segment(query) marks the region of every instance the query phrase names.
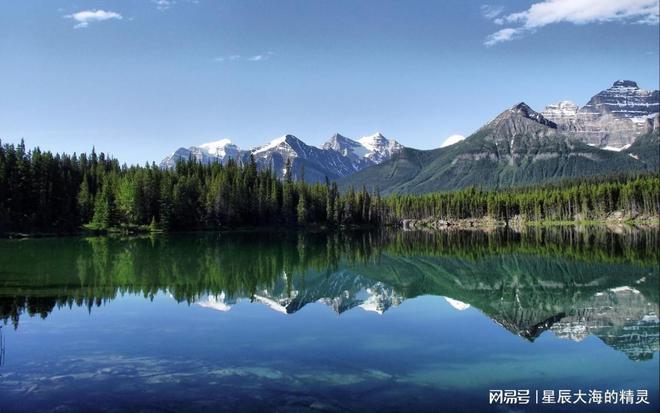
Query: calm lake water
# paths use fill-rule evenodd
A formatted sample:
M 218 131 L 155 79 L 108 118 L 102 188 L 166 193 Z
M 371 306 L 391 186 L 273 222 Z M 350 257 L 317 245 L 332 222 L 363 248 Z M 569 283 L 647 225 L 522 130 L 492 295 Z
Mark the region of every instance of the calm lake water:
M 3 319 L 0 376 L 0 412 L 242 412 L 362 412 L 437 411 L 468 412 L 567 411 L 657 411 L 659 382 L 658 231 L 562 229 L 514 232 L 273 233 L 192 234 L 138 238 L 76 238 L 0 240 L 0 315 Z M 538 390 L 579 392 L 617 390 L 648 391 L 648 404 L 543 404 L 535 399 Z M 489 389 L 530 390 L 528 405 L 489 404 Z

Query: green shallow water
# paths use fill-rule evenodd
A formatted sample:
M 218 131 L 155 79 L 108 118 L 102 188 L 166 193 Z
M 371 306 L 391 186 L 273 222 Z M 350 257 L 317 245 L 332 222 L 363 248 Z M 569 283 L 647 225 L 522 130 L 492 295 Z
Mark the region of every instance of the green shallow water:
M 0 312 L 4 353 L 0 373 L 0 412 L 50 411 L 55 412 L 208 412 L 227 411 L 328 412 L 467 411 L 658 411 L 658 231 L 562 228 L 558 230 L 429 233 L 415 232 L 328 233 L 258 232 L 215 234 L 184 234 L 139 238 L 61 238 L 0 241 Z M 490 389 L 569 390 L 648 390 L 650 405 L 541 405 L 489 405 Z

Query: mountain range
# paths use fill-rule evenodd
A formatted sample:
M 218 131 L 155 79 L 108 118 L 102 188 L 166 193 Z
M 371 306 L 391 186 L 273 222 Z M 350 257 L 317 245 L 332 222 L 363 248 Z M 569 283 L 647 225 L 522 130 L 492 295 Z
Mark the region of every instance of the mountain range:
M 289 134 L 275 139 L 266 144 L 247 150 L 242 150 L 226 139 L 187 148 L 180 148 L 161 162 L 161 168 L 172 168 L 181 160 L 193 159 L 201 163 L 207 164 L 218 162 L 224 164 L 231 158 L 240 163 L 247 163 L 252 155 L 259 169 L 270 169 L 281 179 L 286 173 L 286 161 L 291 160 L 291 174 L 294 179 L 304 179 L 309 182 L 322 182 L 326 179 L 335 180 L 387 160 L 404 148 L 395 140 L 389 139 L 378 133 L 353 140 L 337 133 L 320 147 L 310 146 L 295 136 Z
M 192 159 L 202 163 L 225 163 L 230 159 L 245 164 L 252 155 L 260 169 L 270 168 L 279 177 L 285 176 L 287 159 L 291 161 L 291 173 L 294 179 L 304 178 L 307 182 L 337 181 L 340 188 L 359 187 L 377 188 L 383 193 L 420 193 L 458 189 L 470 186 L 501 188 L 557 181 L 561 179 L 608 174 L 657 171 L 660 165 L 660 91 L 641 90 L 635 81 L 617 80 L 611 87 L 596 94 L 582 108 L 568 100 L 544 107 L 544 111 L 538 112 L 522 102 L 506 110 L 466 138 L 453 134 L 439 149 L 421 150 L 405 147 L 379 133 L 354 140 L 337 133 L 319 147 L 308 145 L 293 135 L 286 135 L 253 149 L 242 150 L 227 139 L 177 150 L 161 162 L 162 168 L 173 168 L 178 161 Z
M 544 112 L 538 113 L 522 102 L 506 110 L 467 138 L 447 147 L 431 150 L 418 150 L 406 148 L 389 160 L 338 180 L 340 188 L 359 187 L 379 188 L 382 193 L 420 193 L 451 190 L 474 186 L 489 188 L 504 188 L 550 182 L 568 178 L 636 172 L 657 172 L 660 165 L 660 118 L 658 112 L 658 92 L 641 91 L 633 81 L 616 81 L 612 88 L 595 95 L 583 109 L 565 102 L 547 107 Z
M 358 172 L 339 181 L 340 188 L 367 186 L 371 188 L 377 187 L 384 193 L 420 193 L 451 190 L 474 186 L 492 188 L 523 186 L 569 178 L 638 171 L 653 171 L 658 169 L 658 132 L 654 131 L 641 136 L 633 145 L 619 152 L 602 149 L 589 145 L 562 131 L 557 124 L 534 111 L 523 102 L 507 110 L 466 139 L 448 147 L 427 151 L 416 150 L 407 148 L 390 160 Z

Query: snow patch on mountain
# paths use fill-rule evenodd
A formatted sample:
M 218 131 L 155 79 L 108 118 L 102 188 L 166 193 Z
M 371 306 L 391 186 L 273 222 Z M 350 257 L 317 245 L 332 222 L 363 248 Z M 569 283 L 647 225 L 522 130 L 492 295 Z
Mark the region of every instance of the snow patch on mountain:
M 601 147 L 601 149 L 611 151 L 619 152 L 628 148 L 632 145 L 631 144 L 627 144 L 619 147 L 609 146 L 607 146 Z
M 579 108 L 576 104 L 571 101 L 565 100 L 554 104 L 547 105 L 541 113 L 545 118 L 550 120 L 558 124 L 570 122 L 574 121 L 577 117 L 577 115 Z
M 236 146 L 231 144 L 231 139 L 222 139 L 217 141 L 206 143 L 199 145 L 199 147 L 207 152 L 208 154 L 222 157 L 226 155 L 226 148 L 229 146 Z
M 286 135 L 272 140 L 267 144 L 256 148 L 251 151 L 253 155 L 257 155 L 261 153 L 276 149 L 286 143 L 288 135 Z

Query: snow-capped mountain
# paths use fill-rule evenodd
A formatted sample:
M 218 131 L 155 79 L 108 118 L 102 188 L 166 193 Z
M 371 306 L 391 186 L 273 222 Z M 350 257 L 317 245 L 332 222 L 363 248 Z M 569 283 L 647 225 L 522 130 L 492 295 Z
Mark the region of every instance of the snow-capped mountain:
M 557 124 L 560 130 L 590 145 L 604 149 L 620 151 L 633 143 L 636 137 L 653 130 L 654 119 L 658 117 L 660 110 L 660 90 L 651 91 L 639 88 L 636 82 L 628 80 L 617 80 L 611 87 L 596 94 L 581 108 L 569 101 L 562 101 L 556 104 L 548 105 L 541 113 L 544 117 Z
M 386 138 L 380 133 L 363 137 L 356 141 L 339 134 L 333 135 L 327 142 L 322 145 L 322 149 L 336 151 L 352 160 L 356 171 L 368 166 L 379 163 L 390 158 L 395 154 L 401 151 L 403 147 L 396 140 Z
M 388 139 L 379 132 L 378 133 L 360 138 L 358 141 L 362 147 L 367 151 L 363 154 L 363 158 L 370 160 L 375 164 L 377 164 L 389 159 L 395 154 L 401 151 L 403 148 L 396 140 Z
M 164 159 L 161 163 L 161 168 L 174 168 L 177 162 L 192 159 L 198 162 L 206 164 L 217 162 L 225 163 L 230 159 L 240 159 L 241 155 L 241 150 L 228 139 L 220 140 L 186 148 L 181 147 L 169 156 Z
M 651 114 L 660 112 L 660 91 L 653 91 L 640 89 L 636 82 L 628 80 L 618 80 L 609 88 L 596 94 L 585 106 L 580 109 L 581 114 L 585 116 L 599 117 L 604 114 L 609 113 L 621 118 L 631 118 L 646 117 Z
M 336 151 L 326 150 L 308 145 L 293 135 L 286 135 L 271 141 L 265 145 L 253 149 L 250 153 L 254 158 L 259 168 L 264 169 L 270 168 L 280 178 L 285 175 L 287 160 L 291 159 L 291 173 L 294 180 L 304 179 L 309 182 L 323 182 L 325 178 L 334 179 L 353 173 L 357 170 L 349 158 Z
M 210 155 L 224 159 L 238 156 L 240 152 L 239 148 L 235 145 L 231 143 L 230 139 L 224 139 L 212 142 L 200 145 L 200 148 Z
M 335 151 L 350 159 L 356 170 L 362 169 L 363 164 L 367 162 L 367 158 L 364 157 L 368 152 L 368 150 L 358 142 L 339 134 L 335 134 L 326 142 L 321 147 L 322 149 Z
M 394 154 L 402 150 L 403 146 L 393 139 L 388 139 L 379 133 L 355 141 L 339 134 L 335 135 L 319 148 L 308 145 L 298 138 L 290 134 L 274 139 L 267 144 L 248 150 L 241 150 L 228 139 L 221 140 L 187 148 L 180 148 L 161 162 L 161 168 L 173 168 L 178 161 L 191 159 L 206 164 L 217 162 L 225 164 L 230 158 L 240 163 L 246 163 L 253 156 L 259 168 L 264 169 L 270 168 L 281 179 L 286 173 L 286 161 L 291 159 L 291 172 L 294 179 L 304 179 L 309 182 L 322 182 L 326 179 L 336 179 L 387 160 Z

